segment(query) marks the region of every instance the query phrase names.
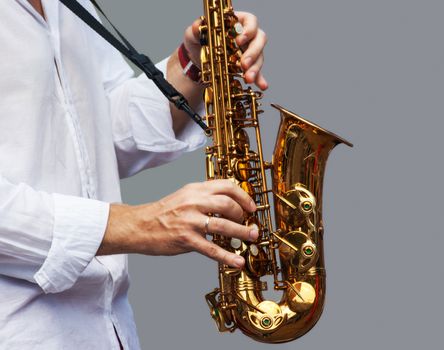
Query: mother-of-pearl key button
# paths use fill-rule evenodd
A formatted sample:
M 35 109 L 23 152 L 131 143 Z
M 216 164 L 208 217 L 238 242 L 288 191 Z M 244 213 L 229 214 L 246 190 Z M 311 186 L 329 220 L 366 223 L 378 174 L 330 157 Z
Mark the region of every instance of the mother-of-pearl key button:
M 242 241 L 240 239 L 236 238 L 232 238 L 231 241 L 231 247 L 235 249 L 239 249 L 242 245 Z
M 252 244 L 251 246 L 250 244 L 249 250 L 250 248 L 250 252 L 253 256 L 257 256 L 259 252 L 259 251 L 258 247 L 254 244 Z

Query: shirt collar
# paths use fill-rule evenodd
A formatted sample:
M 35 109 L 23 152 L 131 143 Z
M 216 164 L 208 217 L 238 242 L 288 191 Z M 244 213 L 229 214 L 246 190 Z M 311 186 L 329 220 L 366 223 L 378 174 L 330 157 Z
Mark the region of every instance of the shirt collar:
M 59 0 L 42 0 L 42 5 L 45 13 L 46 19 L 41 16 L 34 8 L 29 2 L 28 0 L 16 0 L 19 4 L 23 6 L 35 19 L 47 29 L 50 29 L 50 26 L 53 30 L 58 28 L 60 5 Z

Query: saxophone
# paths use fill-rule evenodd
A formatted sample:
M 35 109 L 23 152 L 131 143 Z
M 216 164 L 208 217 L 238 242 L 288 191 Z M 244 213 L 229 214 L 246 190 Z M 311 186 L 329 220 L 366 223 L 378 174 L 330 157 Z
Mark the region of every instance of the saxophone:
M 245 217 L 244 224 L 249 226 L 255 224 L 259 227 L 259 238 L 254 242 L 248 242 L 213 234 L 212 239 L 216 244 L 245 258 L 246 263 L 243 269 L 236 269 L 220 263 L 218 269 L 219 287 L 205 297 L 219 331 L 234 331 L 237 327 L 245 334 L 255 340 L 268 343 L 279 343 L 291 341 L 305 334 L 315 325 L 323 310 L 326 279 L 323 254 L 322 189 L 327 158 L 331 150 L 340 143 L 352 146 L 349 142 L 278 105 L 273 105 L 282 115 L 272 163 L 264 161 L 259 123 L 261 93 L 243 85 L 240 61 L 242 53 L 234 39 L 243 31 L 233 10 L 231 0 L 204 0 L 204 14 L 200 28 L 202 81 L 205 87 L 204 96 L 207 123 L 213 142 L 205 151 L 207 180 L 220 179 L 230 179 L 248 193 L 257 205 L 257 211 Z M 266 282 L 260 280 L 269 274 L 274 277 L 274 289 L 283 292 L 282 299 L 278 302 L 264 299 L 262 292 L 268 288 Z M 270 199 L 271 195 L 274 200 L 275 222 L 277 228 L 273 228 Z M 267 173 L 271 170 L 272 190 L 267 186 Z

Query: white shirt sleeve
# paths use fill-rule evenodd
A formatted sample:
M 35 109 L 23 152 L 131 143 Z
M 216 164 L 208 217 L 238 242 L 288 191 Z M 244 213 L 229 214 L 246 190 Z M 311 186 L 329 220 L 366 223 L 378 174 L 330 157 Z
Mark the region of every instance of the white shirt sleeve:
M 78 197 L 54 194 L 38 191 L 23 183 L 15 185 L 0 176 L 0 274 L 37 283 L 45 293 L 56 293 L 68 289 L 75 283 L 79 276 L 94 257 L 102 241 L 108 219 L 109 203 Z
M 113 125 L 114 141 L 119 167 L 119 173 L 121 178 L 130 176 L 144 169 L 161 165 L 176 159 L 185 152 L 190 152 L 204 145 L 206 138 L 201 128 L 190 119 L 178 136 L 174 133 L 169 101 L 162 94 L 154 84 L 145 75 L 141 75 L 137 78 L 129 79 L 111 91 L 109 95 Z M 166 59 L 156 65 L 166 76 L 166 67 L 168 59 Z
M 113 137 L 119 168 L 120 178 L 128 177 L 144 169 L 161 165 L 169 162 L 177 158 L 185 152 L 189 152 L 203 146 L 206 141 L 206 137 L 200 127 L 190 119 L 178 135 L 174 133 L 169 101 L 151 81 L 143 74 L 134 78 L 134 72 L 116 49 L 89 28 L 92 43 L 101 64 L 103 84 L 108 97 L 113 128 Z M 167 79 L 167 65 L 168 57 L 156 65 L 164 74 Z M 89 1 L 83 5 L 99 20 L 100 20 L 92 4 Z M 199 115 L 203 113 L 203 102 L 198 111 Z

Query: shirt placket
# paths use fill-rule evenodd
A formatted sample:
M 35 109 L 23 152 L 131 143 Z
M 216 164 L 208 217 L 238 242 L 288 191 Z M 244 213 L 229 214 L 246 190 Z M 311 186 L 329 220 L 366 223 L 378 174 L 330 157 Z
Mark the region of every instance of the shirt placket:
M 50 29 L 52 44 L 54 52 L 55 62 L 58 75 L 65 112 L 66 117 L 72 137 L 79 168 L 82 187 L 82 193 L 85 197 L 97 199 L 96 188 L 87 149 L 85 140 L 82 132 L 78 115 L 72 97 L 68 81 L 61 58 L 60 41 L 59 29 L 57 24 L 57 20 L 55 25 L 50 25 Z M 116 337 L 115 328 L 117 323 L 113 316 L 112 309 L 112 304 L 114 289 L 114 281 L 111 267 L 107 264 L 103 264 L 99 256 L 97 260 L 102 263 L 108 272 L 108 277 L 104 292 L 104 305 L 107 321 L 107 329 L 114 349 L 119 350 L 120 347 Z
M 62 63 L 60 45 L 60 38 L 58 28 L 51 25 L 49 28 L 52 45 L 54 52 L 54 57 L 60 89 L 62 96 L 65 115 L 72 138 L 79 170 L 83 196 L 89 198 L 96 199 L 96 187 L 93 179 L 91 166 L 84 136 L 81 130 L 79 117 L 76 110 L 72 97 L 64 67 Z

